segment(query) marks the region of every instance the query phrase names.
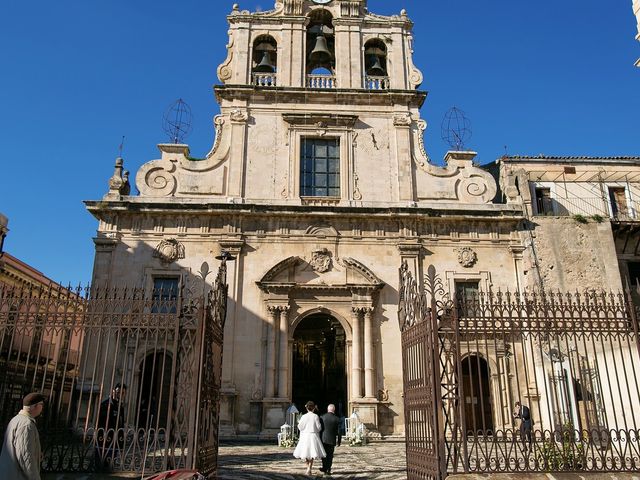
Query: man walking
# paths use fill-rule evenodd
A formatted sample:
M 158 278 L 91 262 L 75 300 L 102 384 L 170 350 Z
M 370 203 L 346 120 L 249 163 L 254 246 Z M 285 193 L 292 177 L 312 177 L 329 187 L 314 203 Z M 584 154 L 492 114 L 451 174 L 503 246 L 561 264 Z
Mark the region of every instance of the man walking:
M 520 429 L 520 436 L 523 447 L 525 452 L 530 448 L 532 441 L 532 434 L 533 420 L 532 420 L 529 407 L 525 405 L 521 405 L 520 401 L 516 401 L 515 406 L 514 418 L 518 418 L 521 420 Z
M 96 469 L 103 471 L 109 471 L 112 463 L 118 457 L 120 449 L 124 441 L 124 409 L 122 404 L 127 392 L 127 386 L 124 384 L 117 383 L 112 390 L 110 396 L 101 402 L 98 414 L 97 431 L 96 460 Z
M 322 466 L 319 470 L 330 476 L 331 471 L 335 447 L 340 445 L 341 441 L 341 437 L 339 433 L 340 421 L 339 417 L 335 413 L 335 405 L 329 404 L 327 408 L 327 413 L 321 416 L 321 420 L 323 427 L 321 435 L 321 439 L 326 453 L 326 457 L 322 458 Z
M 40 480 L 41 447 L 35 419 L 42 413 L 46 397 L 39 393 L 30 393 L 24 397 L 22 410 L 9 422 L 6 430 L 2 452 L 0 456 L 0 472 L 2 480 Z

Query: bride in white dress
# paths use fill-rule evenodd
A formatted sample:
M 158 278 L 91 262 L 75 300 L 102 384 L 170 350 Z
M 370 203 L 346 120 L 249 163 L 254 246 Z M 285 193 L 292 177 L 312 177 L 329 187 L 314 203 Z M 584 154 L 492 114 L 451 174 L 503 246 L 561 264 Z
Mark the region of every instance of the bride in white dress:
M 298 426 L 300 433 L 299 441 L 294 451 L 293 456 L 305 460 L 307 467 L 306 474 L 310 476 L 314 459 L 320 459 L 325 457 L 326 453 L 323 447 L 320 437 L 321 427 L 321 423 L 318 415 L 314 413 L 315 405 L 313 401 L 309 401 L 304 405 L 308 412 L 302 416 L 299 421 Z

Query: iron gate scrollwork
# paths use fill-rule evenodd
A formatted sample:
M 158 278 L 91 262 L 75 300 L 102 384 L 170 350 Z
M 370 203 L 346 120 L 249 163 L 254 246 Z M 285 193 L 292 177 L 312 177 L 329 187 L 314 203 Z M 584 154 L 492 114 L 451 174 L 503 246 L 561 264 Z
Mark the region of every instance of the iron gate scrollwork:
M 206 306 L 203 312 L 203 319 L 200 332 L 200 339 L 198 343 L 200 372 L 196 406 L 196 416 L 194 437 L 194 467 L 210 478 L 215 478 L 217 468 L 220 394 L 222 369 L 224 327 L 226 316 L 228 292 L 228 286 L 226 282 L 226 258 L 223 258 L 212 290 L 208 292 Z
M 212 290 L 196 294 L 186 288 L 148 291 L 142 288 L 89 287 L 83 288 L 16 286 L 0 284 L 0 434 L 20 408 L 22 396 L 31 391 L 41 391 L 47 396 L 46 409 L 38 421 L 43 449 L 42 470 L 46 472 L 135 472 L 146 475 L 173 468 L 198 468 L 211 478 L 215 477 L 217 463 L 219 391 L 221 374 L 223 331 L 227 297 L 226 268 L 223 261 Z
M 438 391 L 440 368 L 435 347 L 437 343 L 437 317 L 438 305 L 434 295 L 428 296 L 425 291 L 419 290 L 416 280 L 408 269 L 407 263 L 403 262 L 400 271 L 399 321 L 402 334 L 402 349 L 406 450 L 408 479 L 439 480 L 442 467 L 444 440 L 442 433 L 442 399 Z M 430 285 L 435 289 L 435 282 Z
M 471 472 L 604 472 L 640 470 L 640 414 L 636 411 L 640 401 L 640 345 L 637 310 L 630 293 L 594 292 L 467 292 L 457 296 L 448 294 L 432 265 L 424 279 L 424 288 L 420 288 L 404 262 L 400 270 L 399 316 L 402 344 L 408 479 L 439 479 L 450 473 Z

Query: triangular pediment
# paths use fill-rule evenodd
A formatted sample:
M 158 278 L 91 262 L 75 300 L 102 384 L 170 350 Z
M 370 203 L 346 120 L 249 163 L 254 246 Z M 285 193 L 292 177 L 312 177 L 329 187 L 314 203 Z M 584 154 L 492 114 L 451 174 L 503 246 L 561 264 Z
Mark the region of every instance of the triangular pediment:
M 270 290 L 276 287 L 284 288 L 313 289 L 335 289 L 342 290 L 356 288 L 360 289 L 375 290 L 381 289 L 384 284 L 373 272 L 370 268 L 354 258 L 346 257 L 338 259 L 333 259 L 328 251 L 317 250 L 308 258 L 293 256 L 287 258 L 277 263 L 270 268 L 257 283 L 262 290 Z

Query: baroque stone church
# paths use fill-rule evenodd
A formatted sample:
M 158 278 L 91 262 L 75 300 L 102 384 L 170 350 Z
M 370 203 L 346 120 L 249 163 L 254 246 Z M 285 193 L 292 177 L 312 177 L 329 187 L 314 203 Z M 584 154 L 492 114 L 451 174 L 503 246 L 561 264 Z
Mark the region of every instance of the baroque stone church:
M 235 6 L 227 18 L 230 26 L 226 60 L 217 68 L 219 83 L 214 89 L 221 113 L 214 118 L 215 142 L 205 158 L 193 159 L 186 144 L 159 144 L 160 157 L 143 165 L 134 177 L 139 195 L 130 194 L 120 158 L 104 199 L 85 203 L 98 222 L 93 284 L 143 285 L 149 288 L 177 289 L 223 250 L 237 258 L 228 264 L 229 306 L 225 328 L 221 407 L 221 434 L 271 436 L 285 421 L 285 412 L 293 402 L 300 408 L 310 398 L 323 407 L 334 402 L 343 416 L 356 412 L 375 436 L 404 435 L 401 345 L 397 316 L 399 267 L 404 260 L 418 279 L 433 263 L 449 291 L 473 291 L 503 288 L 520 289 L 526 280 L 523 264 L 522 206 L 512 194 L 505 203 L 495 203 L 497 186 L 493 176 L 474 164 L 475 151 L 448 151 L 443 167 L 431 162 L 422 137 L 427 125 L 418 112 L 427 95 L 419 89 L 424 76 L 413 62 L 412 22 L 405 11 L 388 17 L 368 12 L 366 0 L 276 0 L 274 10 L 251 13 Z

